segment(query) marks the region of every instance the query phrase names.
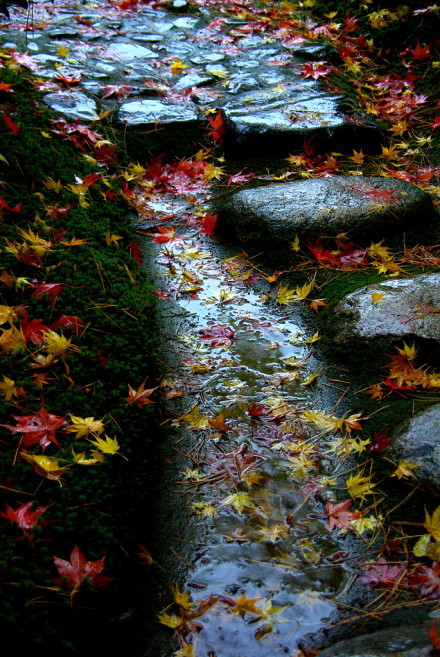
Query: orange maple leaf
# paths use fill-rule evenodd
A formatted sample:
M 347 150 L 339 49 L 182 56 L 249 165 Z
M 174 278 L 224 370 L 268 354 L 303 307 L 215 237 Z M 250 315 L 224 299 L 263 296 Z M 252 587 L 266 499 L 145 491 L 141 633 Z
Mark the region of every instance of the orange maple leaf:
M 156 390 L 158 386 L 150 389 L 143 389 L 146 381 L 145 378 L 136 391 L 130 384 L 128 384 L 129 392 L 128 397 L 124 400 L 129 404 L 135 403 L 141 408 L 147 404 L 151 404 L 156 403 L 148 398 L 152 393 L 152 392 Z

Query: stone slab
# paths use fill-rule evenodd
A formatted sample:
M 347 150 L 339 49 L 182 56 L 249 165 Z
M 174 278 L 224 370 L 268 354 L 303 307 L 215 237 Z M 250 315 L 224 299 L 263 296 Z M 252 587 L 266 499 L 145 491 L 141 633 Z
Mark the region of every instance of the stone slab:
M 421 226 L 434 212 L 432 200 L 429 195 L 407 182 L 391 178 L 338 176 L 279 183 L 242 190 L 213 203 L 213 209 L 218 214 L 217 234 L 227 240 L 247 245 L 255 244 L 288 248 L 290 242 L 297 235 L 301 237 L 334 236 L 345 231 L 353 239 L 372 235 L 381 240 L 387 232 L 404 230 L 411 222 L 417 221 Z

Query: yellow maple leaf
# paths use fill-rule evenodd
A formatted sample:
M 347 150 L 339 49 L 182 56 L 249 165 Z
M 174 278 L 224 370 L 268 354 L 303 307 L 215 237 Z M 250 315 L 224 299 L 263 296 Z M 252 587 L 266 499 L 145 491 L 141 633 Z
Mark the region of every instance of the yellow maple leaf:
M 23 396 L 24 392 L 23 388 L 16 386 L 14 381 L 7 376 L 3 375 L 3 382 L 0 382 L 0 394 L 4 397 L 6 401 L 10 401 L 14 397 Z
M 100 434 L 104 431 L 104 425 L 102 420 L 95 420 L 94 417 L 89 417 L 83 418 L 70 414 L 70 416 L 72 423 L 67 431 L 76 433 L 76 438 L 79 438 L 90 435 L 91 433 Z
M 415 476 L 412 472 L 412 470 L 418 467 L 418 464 L 414 464 L 407 460 L 403 460 L 398 463 L 398 466 L 392 474 L 391 476 L 395 476 L 399 479 L 406 477 L 410 477 L 415 478 Z
M 179 60 L 175 60 L 177 61 L 173 62 L 170 68 L 170 71 L 172 75 L 176 75 L 182 72 L 184 69 L 189 67 L 190 66 L 185 64 L 181 61 Z
M 15 307 L 8 306 L 4 305 L 0 305 L 0 324 L 8 323 L 11 324 L 18 319 L 17 315 L 15 311 Z
M 243 492 L 241 493 L 236 493 L 228 495 L 221 503 L 221 505 L 232 505 L 239 512 L 240 516 L 245 508 L 255 508 L 255 505 L 250 497 L 249 493 Z
M 359 498 L 364 501 L 366 496 L 373 494 L 373 488 L 377 485 L 371 483 L 371 476 L 363 476 L 359 473 L 351 476 L 346 480 L 346 486 L 349 494 L 351 498 Z
M 157 615 L 158 622 L 167 626 L 173 629 L 175 629 L 182 625 L 183 619 L 175 614 L 169 614 L 165 612 L 162 612 Z
M 263 616 L 263 612 L 254 605 L 262 598 L 250 599 L 246 598 L 246 594 L 243 594 L 232 603 L 231 604 L 231 610 L 233 614 L 239 615 L 243 618 L 246 613 L 251 613 L 259 616 Z
M 182 648 L 175 652 L 173 657 L 196 657 L 195 648 L 193 644 L 186 644 L 186 645 L 182 647 Z
M 220 177 L 224 175 L 225 175 L 224 170 L 220 167 L 214 167 L 216 166 L 210 163 L 207 163 L 205 167 L 204 175 L 204 179 L 209 182 L 209 181 L 222 178 Z
M 440 505 L 434 511 L 431 517 L 428 513 L 425 508 L 425 521 L 424 526 L 431 535 L 435 540 L 440 542 Z
M 20 456 L 29 462 L 37 473 L 41 476 L 50 480 L 57 480 L 60 484 L 61 475 L 67 470 L 59 465 L 58 459 L 44 455 L 32 454 L 22 451 Z
M 358 165 L 362 165 L 364 160 L 364 155 L 362 149 L 359 151 L 355 151 L 357 150 L 353 149 L 353 156 L 349 156 L 348 160 L 349 159 Z
M 12 326 L 8 329 L 2 329 L 2 333 L 0 337 L 0 347 L 5 351 L 14 354 L 18 353 L 26 349 L 26 340 L 21 327 L 17 329 L 15 326 Z
M 74 463 L 81 465 L 87 465 L 85 466 L 93 465 L 98 463 L 102 463 L 104 460 L 104 456 L 98 452 L 94 451 L 92 457 L 90 458 L 87 457 L 85 452 L 77 453 L 76 454 L 72 447 L 72 455 Z
M 42 181 L 44 186 L 48 189 L 55 191 L 57 193 L 59 193 L 63 187 L 62 183 L 58 180 L 59 181 L 56 181 L 50 177 L 49 177 Z
M 193 609 L 195 605 L 190 601 L 190 597 L 189 593 L 180 591 L 180 587 L 176 584 L 171 586 L 171 589 L 173 594 L 174 602 L 181 607 L 187 610 Z
M 376 306 L 378 303 L 383 302 L 384 302 L 383 298 L 385 295 L 385 293 L 380 293 L 374 292 L 371 294 L 372 300 L 372 304 Z
M 79 351 L 79 348 L 71 343 L 71 339 L 59 334 L 54 331 L 48 331 L 43 333 L 43 338 L 44 348 L 48 354 L 55 356 L 61 356 L 65 355 L 69 352 L 75 351 Z
M 114 246 L 118 247 L 119 246 L 118 241 L 122 239 L 122 237 L 118 235 L 112 234 L 111 235 L 108 231 L 105 236 L 107 245 L 110 246 Z
M 101 438 L 97 437 L 95 441 L 90 441 L 95 447 L 103 453 L 113 455 L 117 453 L 120 448 L 119 444 L 116 438 L 111 438 L 105 434 L 104 435 L 105 440 Z
M 197 406 L 188 413 L 184 415 L 182 419 L 189 423 L 188 424 L 189 428 L 196 429 L 207 429 L 210 425 L 208 417 L 202 415 L 200 410 L 198 406 Z
M 290 247 L 293 251 L 298 252 L 300 249 L 300 244 L 298 235 L 296 235 L 294 240 L 293 241 L 289 243 Z

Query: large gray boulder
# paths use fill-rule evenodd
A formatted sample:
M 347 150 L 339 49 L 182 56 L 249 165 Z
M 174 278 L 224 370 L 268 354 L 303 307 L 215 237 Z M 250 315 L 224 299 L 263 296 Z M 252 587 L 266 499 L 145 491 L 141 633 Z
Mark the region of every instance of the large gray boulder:
M 440 404 L 436 404 L 425 410 L 420 412 L 409 421 L 399 428 L 391 446 L 384 451 L 384 455 L 397 463 L 402 460 L 407 460 L 419 466 L 414 470 L 414 474 L 418 480 L 424 482 L 433 487 L 440 489 Z
M 401 626 L 382 630 L 372 633 L 339 642 L 319 653 L 319 657 L 386 657 L 390 656 L 399 657 L 428 657 L 434 653 L 431 652 L 432 646 L 428 634 L 432 623 L 412 626 Z M 439 622 L 435 622 L 438 631 L 440 628 Z
M 413 223 L 422 226 L 435 211 L 431 197 L 410 183 L 393 178 L 339 176 L 303 180 L 268 185 L 240 191 L 213 203 L 213 210 L 218 214 L 217 234 L 227 240 L 247 245 L 283 246 L 287 248 L 296 235 L 300 237 L 334 236 L 345 231 L 354 239 L 371 235 L 379 240 L 388 232 L 401 231 Z
M 395 339 L 411 336 L 440 341 L 440 273 L 430 273 L 404 279 L 390 279 L 380 283 L 368 285 L 349 294 L 336 305 L 333 315 L 327 326 L 330 339 L 337 344 L 349 346 L 380 340 L 390 343 Z M 380 298 L 374 295 L 384 295 Z

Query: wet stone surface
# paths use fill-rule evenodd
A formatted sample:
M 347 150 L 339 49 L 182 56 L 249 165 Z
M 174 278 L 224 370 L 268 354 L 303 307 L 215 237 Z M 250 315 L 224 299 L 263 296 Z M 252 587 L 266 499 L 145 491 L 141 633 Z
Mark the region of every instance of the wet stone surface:
M 440 274 L 422 274 L 415 277 L 389 280 L 361 288 L 349 294 L 335 307 L 333 316 L 328 325 L 329 336 L 339 345 L 348 345 L 366 343 L 379 340 L 389 345 L 394 340 L 406 337 L 408 341 L 415 337 L 439 341 L 440 331 L 440 315 L 437 311 L 440 306 Z M 380 303 L 373 304 L 373 294 L 380 294 Z
M 432 653 L 432 644 L 429 638 L 428 633 L 433 623 L 428 623 L 411 627 L 403 626 L 384 630 L 340 642 L 320 652 L 320 657 L 385 657 L 393 655 L 397 657 L 429 657 Z M 439 628 L 437 621 L 434 625 Z
M 413 472 L 418 480 L 438 489 L 440 488 L 440 446 L 438 438 L 440 434 L 440 404 L 436 404 L 425 410 L 420 412 L 402 427 L 396 429 L 392 445 L 386 449 L 385 456 L 398 461 L 403 459 L 418 466 Z
M 302 237 L 333 236 L 347 231 L 353 239 L 368 236 L 382 237 L 395 229 L 403 229 L 413 221 L 428 221 L 433 212 L 432 198 L 416 187 L 406 182 L 394 179 L 338 176 L 331 178 L 319 178 L 275 184 L 239 191 L 213 203 L 213 210 L 218 213 L 217 234 L 230 242 L 289 247 L 289 242 L 297 236 Z

